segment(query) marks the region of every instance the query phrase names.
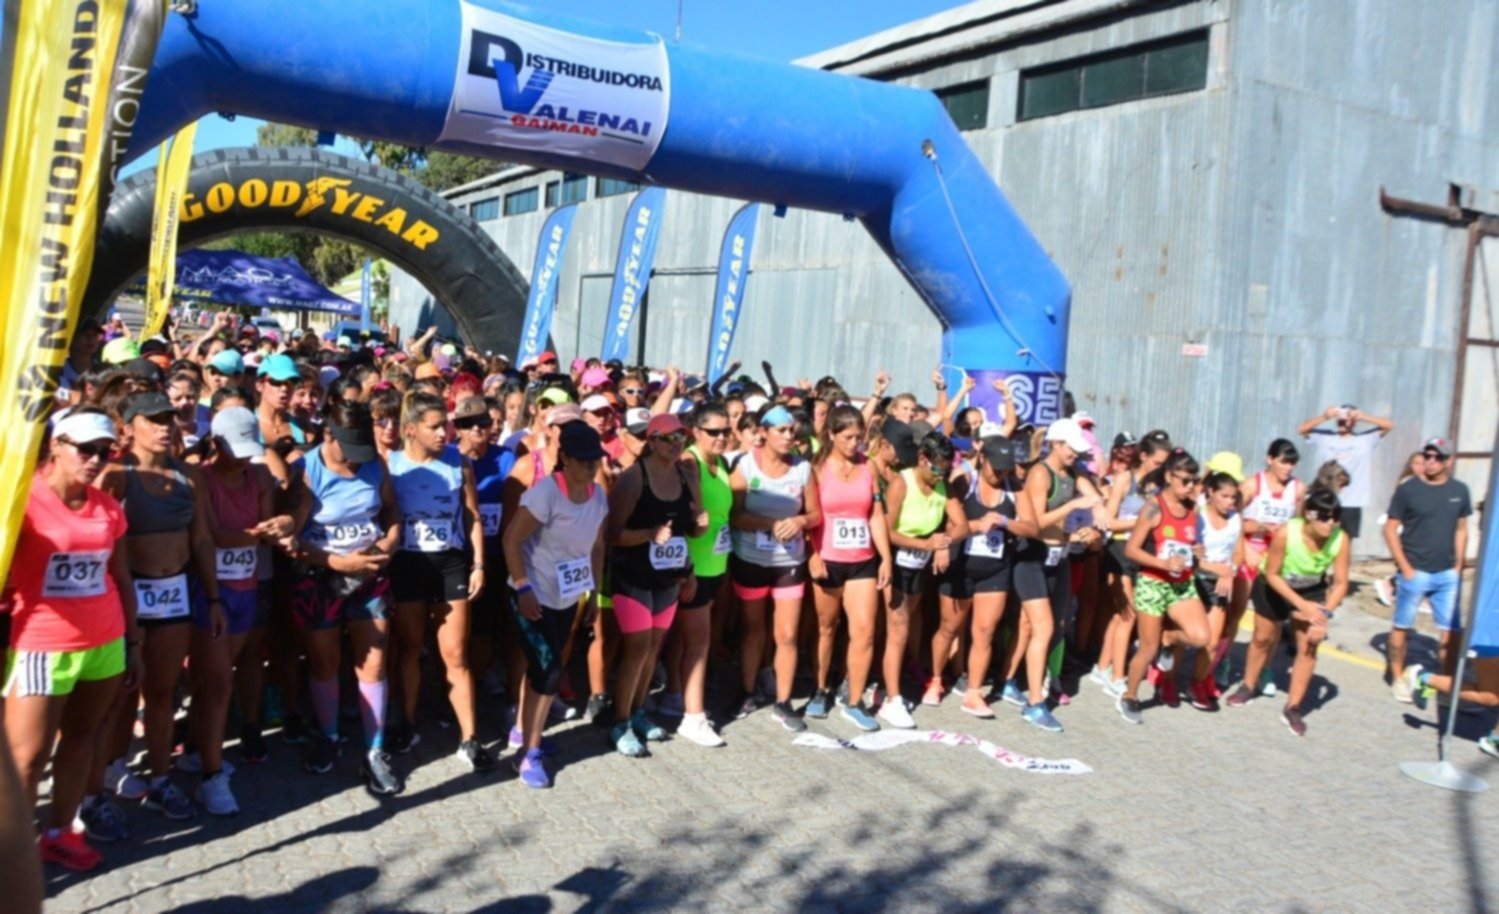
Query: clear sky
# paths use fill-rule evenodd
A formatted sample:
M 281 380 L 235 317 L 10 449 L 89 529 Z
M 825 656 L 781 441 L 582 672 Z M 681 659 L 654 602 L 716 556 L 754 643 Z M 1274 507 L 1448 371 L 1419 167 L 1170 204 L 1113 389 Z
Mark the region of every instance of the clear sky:
M 682 0 L 682 40 L 699 46 L 779 60 L 791 60 L 964 4 L 962 0 L 762 0 L 745 6 L 717 0 Z M 528 5 L 576 18 L 650 30 L 671 39 L 676 27 L 678 0 L 537 0 Z M 241 117 L 231 122 L 212 114 L 200 122 L 195 145 L 197 151 L 254 144 L 258 120 Z M 154 151 L 136 160 L 124 169 L 125 176 L 155 163 Z M 357 154 L 357 148 L 341 138 L 338 150 Z

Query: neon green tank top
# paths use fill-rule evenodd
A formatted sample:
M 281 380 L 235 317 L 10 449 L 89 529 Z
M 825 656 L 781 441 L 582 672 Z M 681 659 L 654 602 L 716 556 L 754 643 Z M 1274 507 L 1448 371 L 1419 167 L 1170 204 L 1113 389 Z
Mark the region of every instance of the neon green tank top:
M 708 526 L 702 536 L 688 538 L 689 552 L 696 574 L 703 577 L 722 576 L 727 570 L 730 542 L 727 526 L 733 501 L 728 472 L 722 460 L 710 461 L 695 444 L 687 450 L 695 459 L 698 466 L 701 495 L 704 509 L 709 518 Z
M 1287 540 L 1281 575 L 1294 589 L 1306 589 L 1319 585 L 1337 557 L 1342 542 L 1343 530 L 1337 527 L 1320 550 L 1312 553 L 1304 536 L 1305 520 L 1299 517 L 1287 522 Z
M 923 494 L 917 483 L 913 467 L 901 471 L 901 477 L 905 482 L 907 490 L 895 530 L 903 535 L 914 538 L 930 536 L 943 526 L 946 515 L 946 482 L 939 481 L 930 494 Z

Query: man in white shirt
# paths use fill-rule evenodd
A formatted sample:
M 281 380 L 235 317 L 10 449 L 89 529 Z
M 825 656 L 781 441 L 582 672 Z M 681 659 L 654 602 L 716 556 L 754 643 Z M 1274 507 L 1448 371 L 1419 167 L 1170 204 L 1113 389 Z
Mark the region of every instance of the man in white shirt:
M 1342 508 L 1341 527 L 1350 537 L 1357 538 L 1360 532 L 1362 510 L 1370 505 L 1372 498 L 1372 456 L 1379 443 L 1394 427 L 1393 420 L 1367 415 L 1351 404 L 1340 406 L 1329 406 L 1324 412 L 1306 420 L 1299 426 L 1298 431 L 1312 447 L 1315 465 L 1319 468 L 1328 461 L 1335 461 L 1348 473 L 1349 483 L 1338 495 Z M 1318 427 L 1330 420 L 1337 424 L 1331 429 Z

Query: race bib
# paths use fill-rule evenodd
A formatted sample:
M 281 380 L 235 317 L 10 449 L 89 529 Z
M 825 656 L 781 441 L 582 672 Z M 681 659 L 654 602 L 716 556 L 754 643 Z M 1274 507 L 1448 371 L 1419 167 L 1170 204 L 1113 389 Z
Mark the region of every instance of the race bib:
M 569 605 L 574 603 L 581 597 L 594 589 L 594 583 L 591 559 L 586 557 L 558 562 L 557 568 L 557 584 L 561 603 Z
M 896 564 L 900 567 L 912 570 L 919 570 L 924 569 L 931 558 L 932 554 L 930 550 L 899 548 L 896 554 Z
M 493 537 L 500 535 L 503 506 L 499 504 L 480 504 L 479 508 L 484 536 Z
M 1284 525 L 1291 519 L 1293 511 L 1291 507 L 1277 503 L 1262 503 L 1260 512 L 1263 523 L 1278 525 Z
M 871 543 L 871 529 L 866 519 L 836 518 L 832 522 L 832 544 L 835 549 L 852 551 L 869 549 Z
M 186 618 L 190 615 L 187 578 L 184 573 L 169 578 L 159 579 L 136 579 L 134 583 L 137 602 L 137 618 L 145 620 L 164 620 Z
M 1158 548 L 1157 557 L 1165 562 L 1174 557 L 1180 557 L 1183 561 L 1183 571 L 1193 568 L 1194 561 L 1191 546 L 1176 540 L 1165 540 Z
M 720 527 L 716 536 L 713 547 L 713 553 L 716 555 L 728 555 L 732 550 L 732 535 L 731 530 L 727 524 Z
M 758 551 L 778 553 L 785 553 L 788 549 L 788 544 L 777 539 L 770 530 L 755 531 L 755 546 Z
M 108 571 L 109 551 L 54 553 L 48 559 L 42 596 L 50 598 L 83 598 L 103 595 L 106 591 L 106 575 Z
M 1066 546 L 1053 546 L 1049 545 L 1047 548 L 1047 555 L 1045 561 L 1045 567 L 1054 567 L 1059 565 L 1066 552 Z
M 672 537 L 664 544 L 650 543 L 648 553 L 652 567 L 658 571 L 679 570 L 686 566 L 688 551 L 685 539 L 681 537 Z
M 255 545 L 241 547 L 216 549 L 216 568 L 218 580 L 225 582 L 236 582 L 254 579 L 258 565 L 258 550 Z
M 993 559 L 1002 559 L 1004 554 L 1005 539 L 1003 531 L 996 528 L 984 534 L 979 534 L 972 536 L 967 540 L 966 553 L 970 556 Z
M 416 551 L 428 553 L 445 551 L 454 547 L 455 537 L 455 529 L 451 518 L 434 519 L 430 518 L 409 518 L 405 522 L 404 548 L 409 551 Z
M 373 522 L 356 523 L 328 525 L 314 524 L 307 528 L 303 536 L 309 544 L 334 554 L 345 555 L 363 551 L 376 542 L 380 533 Z

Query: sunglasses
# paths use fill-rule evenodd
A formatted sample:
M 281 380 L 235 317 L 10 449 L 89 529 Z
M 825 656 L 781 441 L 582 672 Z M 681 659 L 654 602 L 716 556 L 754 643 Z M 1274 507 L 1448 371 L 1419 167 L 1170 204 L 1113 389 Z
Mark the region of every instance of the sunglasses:
M 645 392 L 643 388 L 637 387 L 627 387 L 621 389 L 620 393 L 634 396 L 643 394 Z
M 1425 452 L 1423 455 L 1424 459 L 1431 461 L 1443 462 L 1449 458 L 1434 452 Z
M 454 423 L 456 429 L 462 431 L 478 429 L 489 430 L 493 425 L 492 420 L 485 418 L 458 421 Z
M 261 379 L 262 382 L 277 388 L 287 388 L 298 382 L 292 380 L 281 380 L 268 377 Z
M 673 446 L 680 447 L 685 443 L 686 437 L 684 433 L 677 432 L 660 435 L 655 436 L 653 440 Z
M 1175 474 L 1177 479 L 1184 484 L 1190 485 L 1194 485 L 1201 481 L 1199 477 L 1184 473 L 1182 474 Z
M 725 427 L 721 428 L 701 428 L 697 429 L 698 432 L 714 438 L 727 438 L 731 433 L 731 429 Z
M 81 444 L 64 439 L 59 439 L 59 443 L 70 445 L 85 461 L 101 458 L 108 459 L 112 449 L 112 444 L 105 442 L 94 442 L 86 444 Z
M 1314 523 L 1328 523 L 1336 525 L 1339 523 L 1339 519 L 1331 515 L 1324 515 L 1310 511 L 1306 516 L 1308 520 Z

